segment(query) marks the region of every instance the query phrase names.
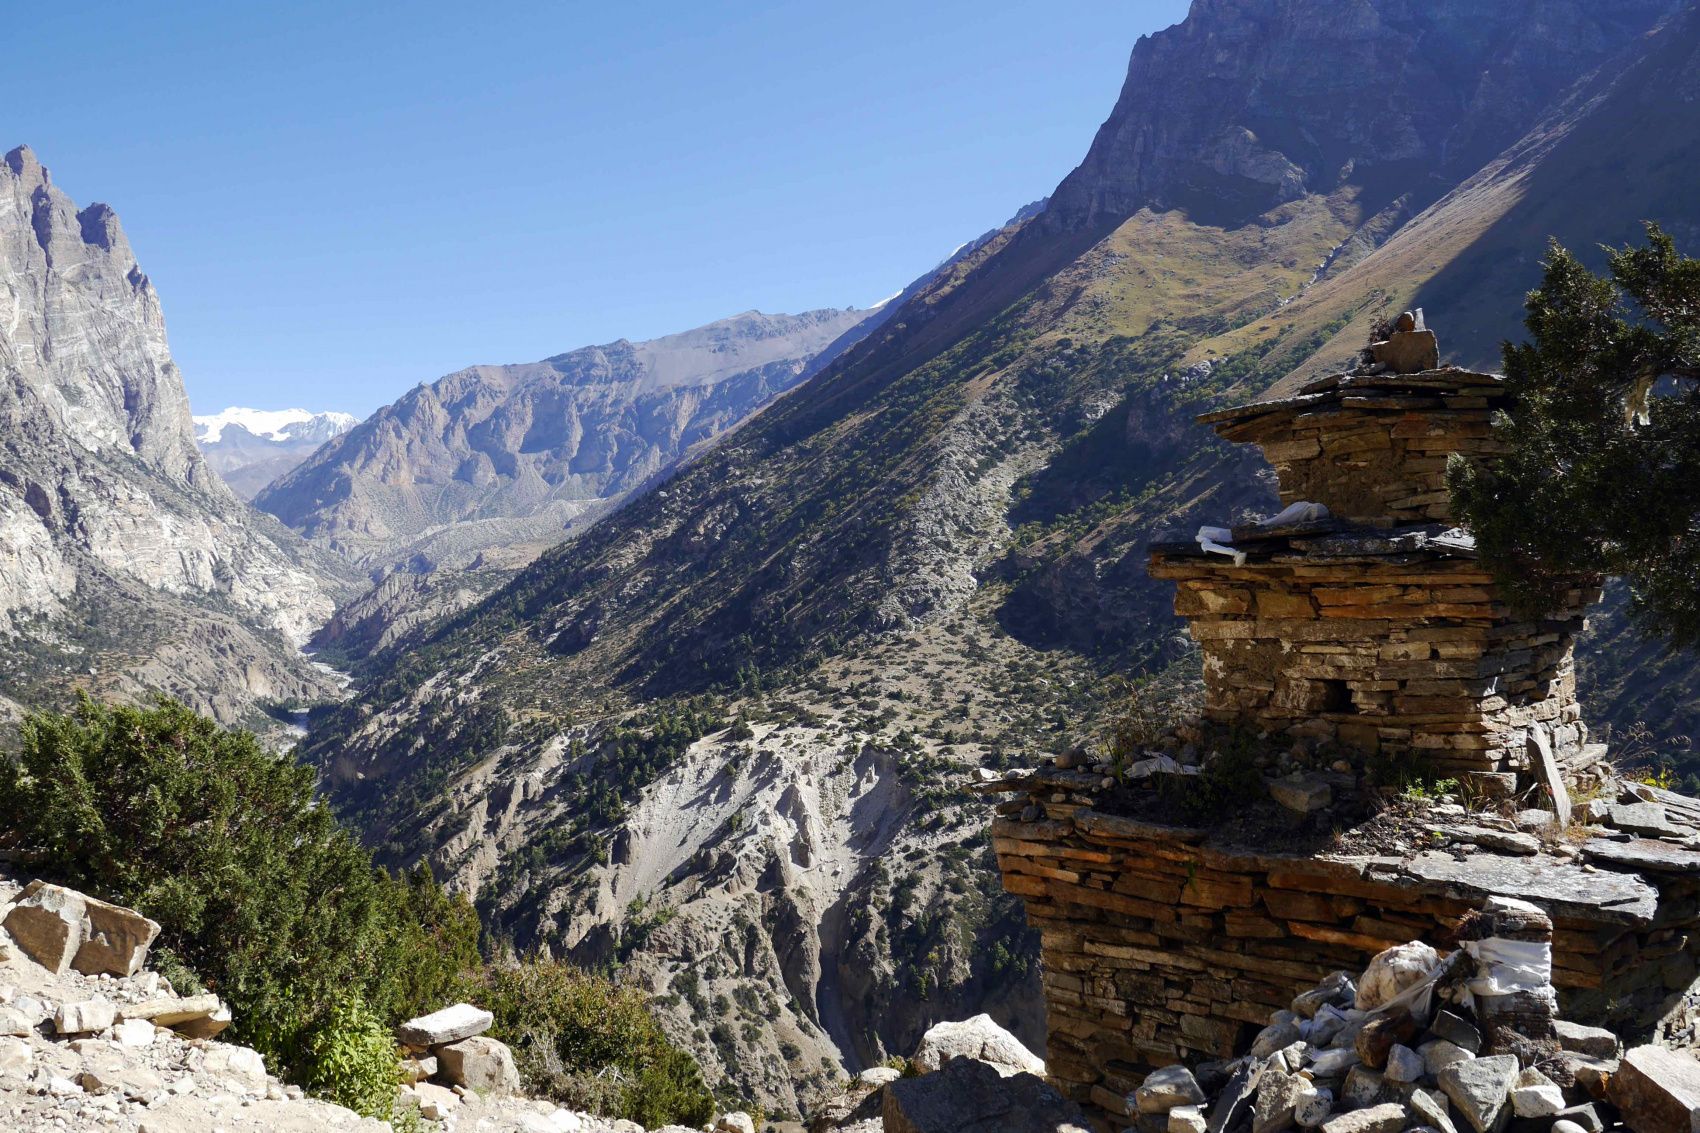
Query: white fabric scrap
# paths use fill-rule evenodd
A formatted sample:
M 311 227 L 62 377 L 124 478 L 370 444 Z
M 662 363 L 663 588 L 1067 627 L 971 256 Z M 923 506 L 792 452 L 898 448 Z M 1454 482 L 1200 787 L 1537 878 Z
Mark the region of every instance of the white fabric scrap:
M 1257 525 L 1262 528 L 1272 528 L 1300 523 L 1318 522 L 1330 518 L 1330 513 L 1327 507 L 1320 503 L 1301 501 L 1292 504 L 1273 517 L 1259 521 Z
M 1478 975 L 1467 983 L 1468 990 L 1476 996 L 1497 996 L 1542 989 L 1551 984 L 1552 954 L 1550 942 L 1515 941 L 1492 937 L 1483 940 L 1466 942 L 1462 946 L 1478 964 Z
M 1245 552 L 1240 551 L 1231 546 L 1232 532 L 1226 527 L 1206 526 L 1199 529 L 1196 538 L 1200 546 L 1205 552 L 1219 554 L 1232 557 L 1236 566 L 1243 566 L 1247 557 Z

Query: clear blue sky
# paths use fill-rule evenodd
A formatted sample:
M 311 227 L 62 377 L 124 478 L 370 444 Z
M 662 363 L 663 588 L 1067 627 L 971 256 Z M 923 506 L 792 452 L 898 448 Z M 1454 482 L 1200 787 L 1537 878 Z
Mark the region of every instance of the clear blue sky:
M 1 150 L 27 142 L 75 201 L 113 204 L 162 298 L 174 349 L 198 413 L 233 404 L 368 412 L 417 383 L 471 363 L 531 360 L 589 343 L 666 334 L 749 308 L 776 311 L 869 304 L 891 293 L 965 241 L 1047 192 L 1079 159 L 1116 98 L 1136 37 L 1184 17 L 1185 0 L 868 0 L 855 4 L 703 0 L 612 3 L 278 2 L 96 2 L 19 4 L 6 16 L 10 50 L 0 71 Z

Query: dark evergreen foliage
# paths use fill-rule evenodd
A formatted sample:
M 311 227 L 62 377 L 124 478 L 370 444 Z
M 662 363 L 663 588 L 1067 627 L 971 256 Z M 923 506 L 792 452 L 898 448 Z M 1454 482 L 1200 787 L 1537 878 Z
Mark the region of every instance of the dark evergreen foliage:
M 1505 379 L 1517 398 L 1514 410 L 1497 423 L 1510 452 L 1478 467 L 1455 457 L 1449 475 L 1457 514 L 1474 530 L 1479 548 L 1519 608 L 1531 614 L 1552 607 L 1579 575 L 1621 575 L 1630 585 L 1639 622 L 1646 631 L 1678 647 L 1700 646 L 1700 262 L 1678 254 L 1673 239 L 1650 223 L 1646 246 L 1613 251 L 1606 277 L 1596 276 L 1562 246 L 1552 244 L 1541 285 L 1528 295 L 1526 324 L 1533 341 L 1504 347 Z

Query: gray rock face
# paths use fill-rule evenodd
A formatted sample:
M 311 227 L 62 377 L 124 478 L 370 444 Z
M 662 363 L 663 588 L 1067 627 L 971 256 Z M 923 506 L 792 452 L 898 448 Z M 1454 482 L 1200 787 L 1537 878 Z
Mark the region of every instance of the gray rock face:
M 871 313 L 847 308 L 778 316 L 750 312 L 662 339 L 588 347 L 530 364 L 471 367 L 414 389 L 257 494 L 256 503 L 296 530 L 369 565 L 423 557 L 434 564 L 463 565 L 483 549 L 532 542 L 544 547 L 605 512 L 611 504 L 816 371 Z
M 0 160 L 0 549 L 0 634 L 13 642 L 0 652 L 0 694 L 28 704 L 52 699 L 73 670 L 99 693 L 133 697 L 149 687 L 167 690 L 229 721 L 260 699 L 308 694 L 319 687 L 312 671 L 292 650 L 333 607 L 300 546 L 287 534 L 243 505 L 205 464 L 194 444 L 183 381 L 169 353 L 160 303 L 110 207 L 97 204 L 78 211 L 28 149 L 19 147 Z M 125 658 L 123 672 L 106 673 L 108 655 Z
M 1138 41 L 1120 99 L 1084 161 L 1053 195 L 1050 224 L 1077 226 L 1123 217 L 1143 206 L 1179 207 L 1222 219 L 1243 219 L 1310 192 L 1328 192 L 1343 176 L 1413 172 L 1458 176 L 1471 172 L 1531 125 L 1534 112 L 1613 50 L 1653 24 L 1671 7 L 1662 0 L 1631 0 L 1607 6 L 1579 0 L 1518 0 L 1484 7 L 1466 0 L 1375 0 L 1343 8 L 1330 0 L 1211 0 L 1193 5 L 1187 21 Z

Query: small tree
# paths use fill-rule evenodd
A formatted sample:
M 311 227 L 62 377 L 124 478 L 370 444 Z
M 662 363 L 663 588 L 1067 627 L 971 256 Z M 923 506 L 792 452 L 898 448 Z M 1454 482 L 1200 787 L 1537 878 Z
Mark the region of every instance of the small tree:
M 1556 241 L 1550 248 L 1541 285 L 1527 296 L 1528 344 L 1503 346 L 1506 383 L 1517 401 L 1496 424 L 1510 451 L 1479 466 L 1454 457 L 1448 473 L 1456 512 L 1474 532 L 1479 549 L 1517 607 L 1527 614 L 1554 608 L 1578 575 L 1614 575 L 1629 581 L 1639 624 L 1679 648 L 1700 645 L 1700 262 L 1683 256 L 1658 225 L 1647 224 L 1648 245 L 1611 252 L 1607 277 L 1595 276 Z

